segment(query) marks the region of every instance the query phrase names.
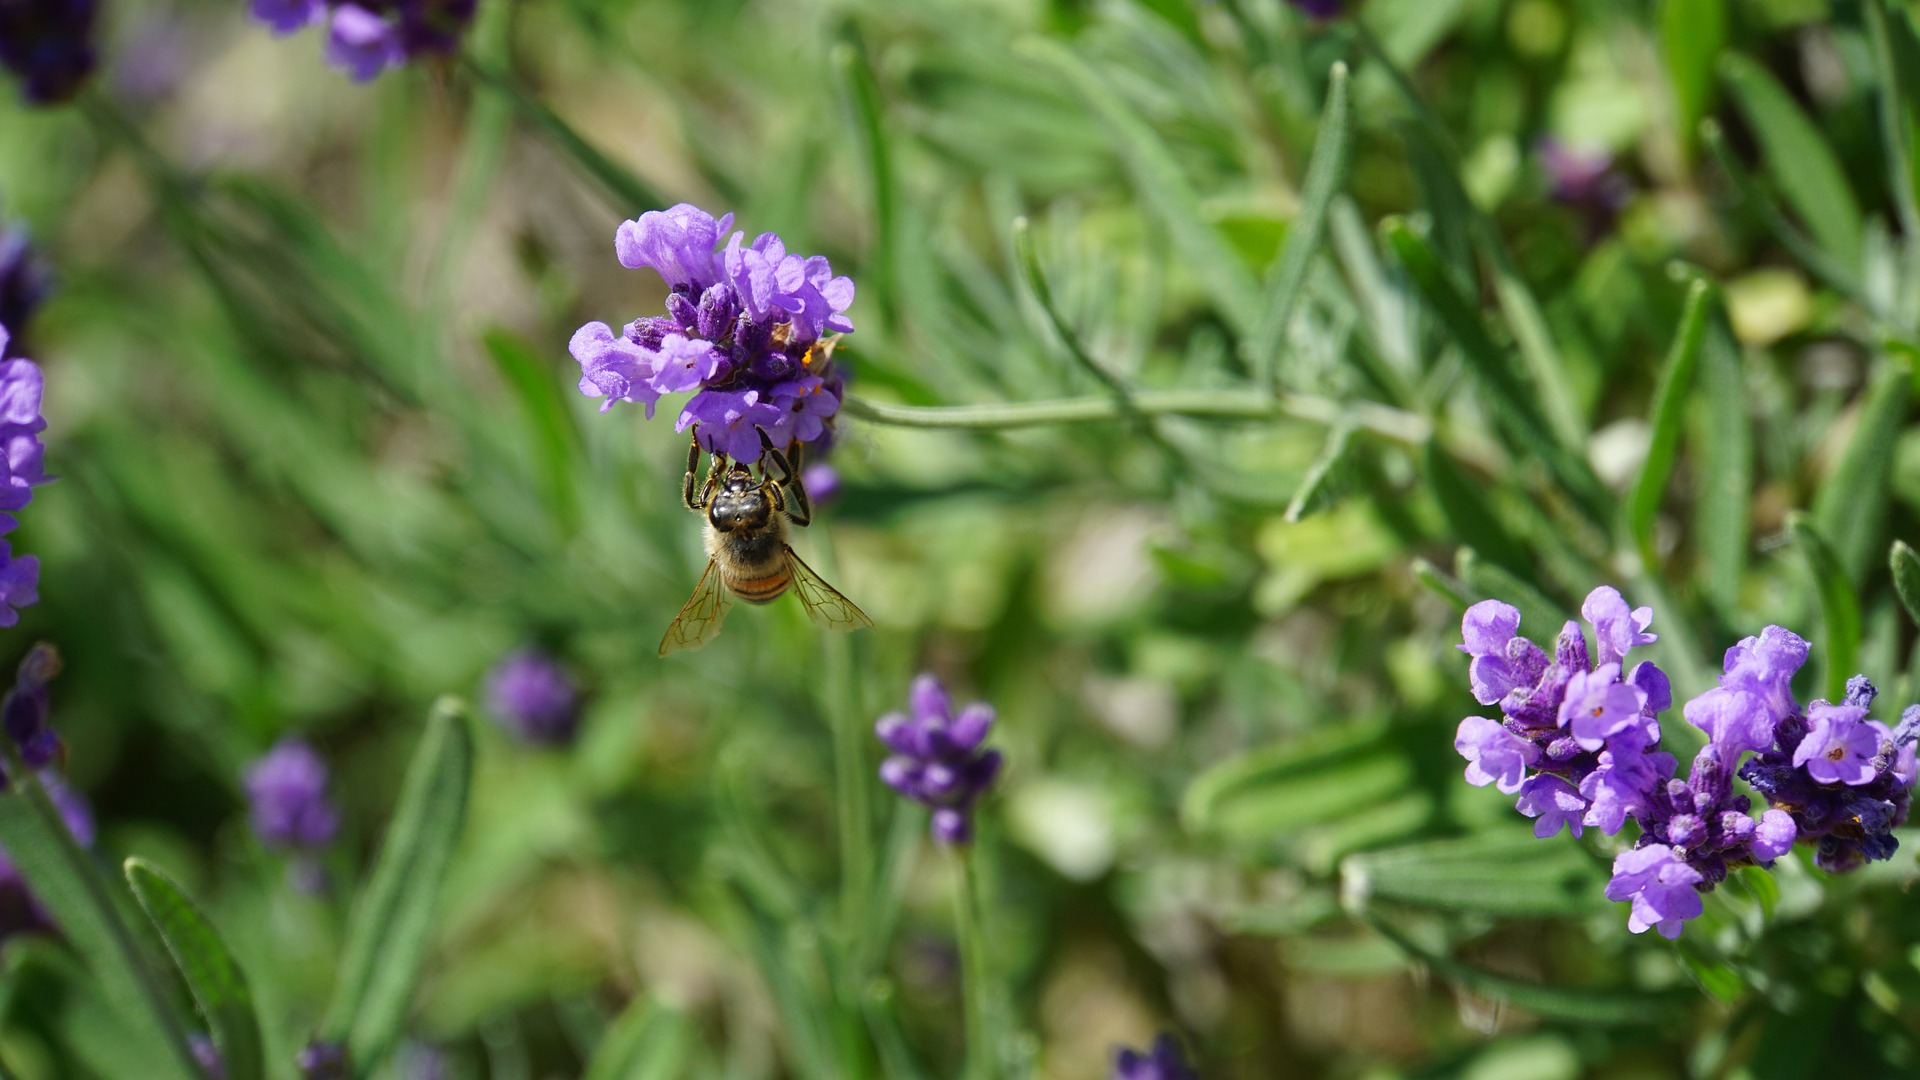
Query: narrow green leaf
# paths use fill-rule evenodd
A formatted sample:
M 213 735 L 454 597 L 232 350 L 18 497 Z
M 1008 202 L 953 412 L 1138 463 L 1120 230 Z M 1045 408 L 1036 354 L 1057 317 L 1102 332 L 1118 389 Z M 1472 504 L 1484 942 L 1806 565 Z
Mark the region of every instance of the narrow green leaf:
M 1384 238 L 1408 272 L 1427 305 L 1452 336 L 1490 409 L 1502 422 L 1519 448 L 1543 460 L 1576 503 L 1596 521 L 1604 519 L 1610 499 L 1585 460 L 1564 443 L 1538 407 L 1538 397 L 1515 370 L 1506 351 L 1494 343 L 1480 310 L 1465 297 L 1441 265 L 1433 248 L 1401 219 L 1389 219 L 1381 226 Z
M 1015 45 L 1015 54 L 1041 63 L 1059 75 L 1109 130 L 1141 200 L 1167 231 L 1189 271 L 1198 276 L 1214 297 L 1225 319 L 1243 340 L 1259 339 L 1262 300 L 1253 278 L 1225 238 L 1206 220 L 1199 201 L 1170 151 L 1153 130 L 1071 48 L 1050 39 L 1028 37 Z
M 1416 558 L 1411 567 L 1417 580 L 1462 614 L 1475 600 L 1467 595 L 1464 585 L 1424 558 Z
M 1721 58 L 1721 72 L 1764 151 L 1776 185 L 1823 249 L 1843 266 L 1856 274 L 1861 266 L 1863 248 L 1862 213 L 1841 165 L 1821 131 L 1763 66 L 1739 54 L 1730 53 Z
M 694 1034 L 686 1019 L 678 1010 L 648 998 L 636 998 L 611 1026 L 595 1051 L 582 1080 L 672 1080 L 685 1075 L 685 1068 L 693 1048 Z
M 1787 219 L 1784 213 L 1760 187 L 1733 152 L 1717 122 L 1710 118 L 1701 124 L 1702 137 L 1727 175 L 1740 199 L 1760 220 L 1763 226 L 1805 267 L 1837 290 L 1870 308 L 1874 306 L 1859 267 L 1842 261 L 1821 247 L 1795 224 Z
M 1372 912 L 1362 912 L 1359 918 L 1415 960 L 1467 990 L 1501 1000 L 1547 1018 L 1592 1025 L 1631 1025 L 1656 1023 L 1687 1003 L 1677 996 L 1581 990 L 1542 985 L 1487 971 L 1425 948 Z
M 55 917 L 62 931 L 86 965 L 131 1044 L 138 1046 L 153 1080 L 202 1080 L 171 1004 L 110 893 L 111 886 L 69 832 L 62 816 L 38 780 L 19 765 L 16 757 L 12 789 L 0 797 L 0 843 L 38 899 Z
M 1345 63 L 1335 63 L 1331 69 L 1327 99 L 1304 187 L 1300 212 L 1289 230 L 1283 248 L 1270 275 L 1264 316 L 1251 343 L 1249 368 L 1266 374 L 1263 383 L 1276 393 L 1280 392 L 1280 352 L 1285 343 L 1285 335 L 1324 237 L 1329 210 L 1344 181 L 1350 153 L 1352 114 L 1348 89 L 1348 71 Z
M 462 68 L 483 83 L 503 92 L 519 113 L 536 127 L 604 189 L 614 210 L 624 214 L 634 214 L 642 210 L 665 207 L 665 202 L 650 185 L 610 158 L 504 71 L 478 62 L 469 55 L 462 55 Z
M 150 864 L 137 858 L 127 860 L 124 870 L 134 895 L 164 942 L 207 1023 L 224 1068 L 225 1080 L 258 1080 L 265 1075 L 261 1030 L 254 1000 L 246 978 L 208 919 L 170 878 Z
M 1515 573 L 1533 564 L 1525 547 L 1506 527 L 1487 491 L 1488 483 L 1470 476 L 1436 440 L 1429 440 L 1422 449 L 1421 464 L 1429 490 L 1440 509 L 1452 538 Z
M 1712 110 L 1715 85 L 1714 72 L 1727 40 L 1726 0 L 1665 0 L 1661 13 L 1660 34 L 1662 54 L 1676 106 L 1678 132 L 1683 148 L 1690 153 L 1695 144 L 1697 124 Z
M 1895 540 L 1890 551 L 1891 570 L 1896 591 L 1902 605 L 1915 623 L 1920 626 L 1920 557 L 1906 542 Z
M 831 56 L 842 94 L 853 115 L 855 127 L 865 159 L 872 204 L 873 242 L 866 279 L 872 281 L 888 326 L 898 325 L 898 185 L 885 120 L 881 92 L 862 42 L 850 23 L 844 32 L 847 39 L 834 46 Z
M 1653 524 L 1677 455 L 1685 409 L 1703 344 L 1713 290 L 1704 279 L 1696 279 L 1690 288 L 1681 320 L 1655 396 L 1650 420 L 1651 434 L 1647 458 L 1627 495 L 1625 505 L 1628 532 L 1639 552 L 1643 565 L 1651 574 L 1658 560 L 1653 543 Z
M 558 368 L 521 338 L 502 330 L 489 330 L 483 336 L 484 348 L 519 406 L 554 516 L 570 530 L 578 518 L 579 509 L 575 478 L 583 439 L 563 393 Z
M 1309 468 L 1284 512 L 1283 519 L 1289 523 L 1297 522 L 1312 509 L 1326 488 L 1337 467 L 1346 456 L 1351 445 L 1352 427 L 1343 423 L 1335 426 L 1329 433 L 1327 441 L 1321 453 Z
M 1852 436 L 1830 475 L 1818 487 L 1812 510 L 1823 536 L 1829 538 L 1842 567 L 1852 581 L 1862 581 L 1885 540 L 1891 494 L 1891 476 L 1895 447 L 1910 411 L 1912 375 L 1906 361 L 1891 354 L 1882 363 L 1863 397 Z
M 349 922 L 338 978 L 323 1030 L 328 1038 L 345 1041 L 358 1074 L 369 1075 L 389 1053 L 404 1024 L 416 980 L 432 941 L 433 921 L 442 884 L 462 832 L 473 767 L 472 733 L 465 707 L 457 698 L 443 697 L 432 708 L 420 744 L 410 764 L 384 842 Z
M 1916 191 L 1914 135 L 1900 61 L 1913 58 L 1903 55 L 1912 44 L 1910 21 L 1892 22 L 1882 0 L 1864 0 L 1863 5 L 1879 99 L 1877 111 L 1889 172 L 1889 182 L 1903 231 L 1909 239 L 1920 235 L 1920 192 Z M 1920 74 L 1909 72 L 1908 80 Z
M 1500 566 L 1481 557 L 1472 548 L 1460 548 L 1456 556 L 1456 574 L 1466 587 L 1468 595 L 1476 600 L 1497 599 L 1507 602 L 1520 610 L 1525 631 L 1542 640 L 1554 637 L 1572 613 L 1542 593 L 1539 589 Z
M 1121 379 L 1091 355 L 1055 303 L 1054 296 L 1040 263 L 1033 243 L 1031 225 L 1024 216 L 1014 220 L 1012 231 L 1016 260 L 1028 289 L 1056 334 L 1078 365 L 1111 392 L 1124 411 L 1138 415 L 1131 393 Z
M 1277 782 L 1310 775 L 1328 765 L 1349 758 L 1378 741 L 1387 729 L 1383 722 L 1376 721 L 1327 728 L 1234 757 L 1206 769 L 1189 784 L 1181 805 L 1181 821 L 1189 831 L 1200 832 L 1210 828 L 1221 808 L 1234 799 Z
M 1858 596 L 1834 550 L 1808 515 L 1796 512 L 1788 516 L 1788 526 L 1793 538 L 1806 555 L 1823 616 L 1825 666 L 1824 697 L 1837 702 L 1844 696 L 1846 680 L 1853 674 L 1863 634 L 1863 620 Z
M 1709 318 L 1700 361 L 1693 442 L 1698 474 L 1693 530 L 1700 557 L 1699 578 L 1724 620 L 1736 610 L 1748 555 L 1753 461 L 1753 433 L 1741 356 L 1723 312 L 1716 309 Z
M 1608 907 L 1603 894 L 1604 875 L 1592 856 L 1572 842 L 1543 842 L 1526 832 L 1427 842 L 1383 851 L 1350 856 L 1340 863 L 1342 896 L 1350 909 L 1380 899 L 1410 906 L 1502 916 L 1527 917 L 1591 913 Z

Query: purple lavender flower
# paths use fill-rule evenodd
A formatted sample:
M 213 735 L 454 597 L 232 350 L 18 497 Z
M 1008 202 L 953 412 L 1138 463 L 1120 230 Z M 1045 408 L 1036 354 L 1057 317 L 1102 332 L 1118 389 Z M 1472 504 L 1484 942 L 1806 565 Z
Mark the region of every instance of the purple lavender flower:
M 57 929 L 55 918 L 34 896 L 17 868 L 0 847 L 0 941 L 16 935 L 35 933 L 50 933 Z M 83 795 L 66 784 L 50 769 L 39 774 L 41 784 L 58 810 L 69 832 L 82 848 L 91 848 L 95 840 L 95 823 L 91 808 Z
M 1552 199 L 1579 212 L 1585 221 L 1589 240 L 1593 241 L 1610 232 L 1632 195 L 1632 187 L 1628 179 L 1615 169 L 1612 156 L 1603 150 L 1570 146 L 1551 137 L 1543 137 L 1535 143 L 1536 160 L 1547 178 Z
M 31 104 L 53 104 L 71 99 L 94 69 L 98 57 L 91 38 L 97 11 L 97 0 L 0 0 L 0 64 L 21 80 L 24 97 Z
M 1003 760 L 998 750 L 981 750 L 981 745 L 996 716 L 991 705 L 975 702 L 954 715 L 948 693 L 934 676 L 922 673 L 912 684 L 909 713 L 889 713 L 876 722 L 876 735 L 893 753 L 880 765 L 880 778 L 898 793 L 932 808 L 931 831 L 936 840 L 948 844 L 966 843 L 972 836 L 970 814 L 973 803 L 994 782 Z
M 1866 708 L 1816 702 L 1808 708 L 1808 730 L 1791 758 L 1795 766 L 1802 767 L 1813 780 L 1823 784 L 1866 785 L 1878 774 L 1874 759 L 1891 734 L 1884 725 L 1866 719 Z
M 197 1063 L 209 1080 L 225 1080 L 226 1076 L 224 1062 L 218 1048 L 213 1039 L 203 1032 L 193 1032 L 188 1037 L 189 1047 Z
M 1698 916 L 1703 910 L 1702 897 L 1695 887 L 1703 877 L 1670 847 L 1663 844 L 1651 844 L 1622 853 L 1615 859 L 1612 878 L 1604 891 L 1609 900 L 1631 902 L 1629 929 L 1636 934 L 1655 927 L 1664 938 L 1677 939 L 1684 921 Z
M 506 656 L 493 667 L 486 680 L 486 697 L 490 712 L 511 732 L 527 742 L 539 746 L 563 746 L 572 742 L 577 732 L 579 713 L 579 696 L 575 684 L 553 659 L 535 649 L 524 649 Z
M 246 771 L 245 785 L 250 803 L 254 830 L 267 845 L 278 848 L 317 849 L 331 843 L 339 829 L 340 817 L 328 793 L 329 771 L 325 761 L 310 745 L 296 738 L 285 738 Z
M 1650 606 L 1631 610 L 1617 589 L 1603 585 L 1592 591 L 1582 605 L 1581 614 L 1594 628 L 1596 652 L 1595 662 L 1600 665 L 1622 663 L 1631 648 L 1657 641 L 1657 635 L 1644 632 L 1654 616 Z
M 1498 722 L 1480 717 L 1467 717 L 1461 721 L 1456 733 L 1455 748 L 1468 762 L 1465 774 L 1468 783 L 1478 787 L 1493 784 L 1501 793 L 1512 794 L 1519 791 L 1525 779 L 1527 767 L 1538 761 L 1540 750 L 1535 743 L 1512 732 Z
M 317 1041 L 308 1043 L 297 1055 L 296 1064 L 303 1080 L 350 1080 L 352 1073 L 350 1059 L 346 1048 L 342 1043 Z
M 618 400 L 644 404 L 651 419 L 655 400 L 666 394 L 695 391 L 677 418 L 676 431 L 691 429 L 704 449 L 750 463 L 760 459 L 762 432 L 777 449 L 829 441 L 845 383 L 831 365 L 832 335 L 854 330 L 844 313 L 855 296 L 851 279 L 834 276 L 825 257 L 790 254 L 779 236 L 765 232 L 746 245 L 730 214 L 718 218 L 685 203 L 622 223 L 616 232 L 616 254 L 624 268 L 655 270 L 669 286 L 665 315 L 637 318 L 617 337 L 605 323 L 588 323 L 575 333 L 569 350 L 582 369 L 581 393 L 605 399 L 602 412 Z
M 0 231 L 0 328 L 4 328 L 14 336 L 13 348 L 17 349 L 32 316 L 51 290 L 50 274 L 36 253 L 25 228 L 11 227 Z M 4 346 L 0 346 L 0 359 L 5 359 L 9 354 Z
M 42 769 L 54 763 L 62 751 L 60 740 L 48 723 L 50 708 L 48 684 L 61 670 L 61 659 L 52 645 L 41 643 L 31 648 L 18 666 L 15 684 L 0 705 L 0 725 L 19 750 L 23 761 L 29 768 Z
M 1548 774 L 1540 774 L 1527 779 L 1520 788 L 1516 808 L 1524 815 L 1535 819 L 1535 835 L 1541 839 L 1555 835 L 1564 827 L 1577 839 L 1582 835 L 1584 817 L 1589 809 L 1589 801 L 1564 778 Z
M 0 361 L 0 535 L 17 526 L 17 520 L 8 512 L 21 509 L 31 501 L 33 488 L 50 480 L 43 468 L 44 449 L 37 435 L 47 425 L 41 414 L 43 379 L 39 368 L 31 360 L 17 358 Z M 38 561 L 32 556 L 14 557 L 10 544 L 0 540 L 0 627 L 13 626 L 18 620 L 18 609 L 37 603 Z M 11 336 L 7 327 L 0 325 L 0 355 L 5 357 Z
M 823 461 L 806 466 L 802 471 L 801 480 L 810 501 L 816 507 L 827 505 L 836 499 L 841 489 L 841 477 L 836 467 Z
M 1311 17 L 1319 19 L 1330 19 L 1336 17 L 1342 13 L 1341 0 L 1288 0 L 1292 5 Z
M 1171 1034 L 1161 1034 L 1155 1040 L 1150 1051 L 1144 1054 L 1130 1048 L 1122 1048 L 1117 1052 L 1115 1064 L 1110 1080 L 1198 1080 L 1197 1075 L 1187 1063 L 1179 1043 Z
M 430 55 L 452 55 L 473 16 L 477 0 L 252 0 L 252 14 L 275 33 L 283 36 L 322 22 L 328 26 L 325 52 L 329 63 L 359 82 L 369 81 L 387 70 Z

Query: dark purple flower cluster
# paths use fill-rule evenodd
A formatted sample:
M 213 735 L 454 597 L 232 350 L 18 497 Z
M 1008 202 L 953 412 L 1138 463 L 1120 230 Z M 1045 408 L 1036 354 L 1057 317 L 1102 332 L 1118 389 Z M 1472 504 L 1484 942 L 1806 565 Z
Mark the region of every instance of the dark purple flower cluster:
M 49 723 L 50 704 L 48 684 L 61 670 L 61 659 L 52 645 L 42 643 L 34 646 L 19 664 L 14 685 L 0 705 L 0 725 L 14 744 L 27 768 L 39 770 L 53 764 L 61 757 L 62 744 Z M 4 787 L 4 779 L 0 777 L 0 787 Z
M 71 99 L 97 64 L 97 54 L 91 38 L 99 4 L 94 0 L 0 0 L 0 64 L 21 80 L 26 101 L 36 104 L 53 104 Z
M 1197 1080 L 1197 1075 L 1189 1066 L 1178 1041 L 1172 1035 L 1162 1034 L 1156 1038 L 1150 1051 L 1144 1054 L 1128 1047 L 1118 1051 L 1111 1080 Z
M 1740 767 L 1739 775 L 1774 806 L 1790 813 L 1801 837 L 1814 843 L 1816 865 L 1830 872 L 1847 872 L 1869 861 L 1890 859 L 1899 845 L 1891 830 L 1907 821 L 1917 771 L 1915 745 L 1920 738 L 1920 706 L 1909 706 L 1895 729 L 1866 717 L 1877 691 L 1863 675 L 1850 680 L 1842 704 L 1814 701 L 1804 712 L 1788 711 L 1777 722 L 1770 745 Z
M 311 850 L 326 846 L 336 837 L 341 821 L 329 794 L 329 772 L 326 762 L 309 744 L 297 738 L 286 738 L 247 770 L 245 781 L 254 830 L 264 842 L 273 847 Z
M 475 13 L 476 0 L 252 0 L 252 14 L 282 36 L 325 22 L 328 29 L 326 52 L 329 63 L 363 83 L 387 70 L 426 55 L 452 54 Z
M 44 383 L 40 368 L 31 360 L 17 357 L 0 361 L 0 536 L 10 531 L 19 524 L 12 513 L 30 504 L 34 488 L 50 480 L 43 470 L 44 448 L 38 435 L 47 425 L 41 413 Z M 13 626 L 18 620 L 18 609 L 37 603 L 38 560 L 32 556 L 13 557 L 9 543 L 0 540 L 0 627 Z M 11 334 L 5 326 L 0 326 L 0 357 L 6 356 Z
M 746 245 L 743 231 L 725 237 L 734 222 L 731 213 L 719 219 L 685 203 L 623 223 L 616 234 L 616 251 L 623 267 L 655 269 L 668 284 L 667 317 L 641 317 L 616 334 L 603 322 L 590 322 L 574 333 L 569 350 L 582 367 L 581 393 L 604 399 L 603 412 L 617 400 L 642 404 L 651 419 L 657 400 L 665 394 L 696 391 L 680 414 L 675 430 L 692 428 L 701 447 L 751 464 L 761 456 L 761 432 L 780 450 L 798 444 L 828 445 L 844 391 L 844 377 L 831 366 L 831 334 L 854 330 L 845 314 L 856 292 L 851 278 L 834 277 L 826 257 L 789 254 L 779 236 L 765 232 Z
M 14 337 L 10 346 L 0 346 L 0 359 L 7 359 L 9 349 L 19 349 L 29 320 L 51 290 L 50 274 L 34 250 L 27 231 L 19 226 L 0 230 L 0 325 Z
M 563 746 L 572 742 L 577 732 L 579 713 L 579 692 L 570 677 L 552 658 L 534 649 L 523 649 L 508 655 L 496 664 L 486 679 L 486 699 L 491 713 L 506 729 L 526 742 L 538 746 Z
M 949 694 L 935 676 L 925 673 L 916 678 L 910 691 L 910 712 L 890 713 L 878 719 L 875 733 L 893 753 L 881 764 L 880 778 L 898 793 L 932 808 L 931 832 L 937 840 L 949 844 L 966 843 L 973 836 L 970 815 L 973 803 L 995 780 L 1003 760 L 1000 751 L 980 748 L 996 715 L 991 705 L 975 702 L 954 715 Z
M 1309 16 L 1320 19 L 1330 19 L 1342 14 L 1342 0 L 1288 0 L 1292 5 Z

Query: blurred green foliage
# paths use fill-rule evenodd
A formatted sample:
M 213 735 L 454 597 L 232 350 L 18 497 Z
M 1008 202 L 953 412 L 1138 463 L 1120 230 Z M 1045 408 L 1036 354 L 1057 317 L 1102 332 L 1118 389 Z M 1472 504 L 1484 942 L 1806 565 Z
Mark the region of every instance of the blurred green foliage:
M 112 9 L 97 92 L 63 111 L 0 105 L 0 210 L 31 223 L 61 282 L 30 336 L 48 376 L 50 486 L 12 540 L 43 559 L 41 601 L 6 640 L 57 642 L 69 664 L 53 693 L 72 778 L 98 805 L 103 863 L 139 853 L 226 944 L 260 1014 L 270 1077 L 322 1026 L 385 1047 L 354 1011 L 379 939 L 349 898 L 410 920 L 422 973 L 402 1018 L 464 1078 L 953 1076 L 966 1038 L 953 914 L 958 868 L 872 777 L 879 749 L 861 734 L 923 668 L 998 706 L 1008 773 L 982 811 L 974 912 L 985 929 L 982 1024 L 1009 1074 L 1102 1077 L 1114 1046 L 1181 1031 L 1207 1078 L 1896 1077 L 1920 1068 L 1920 917 L 1906 901 L 1916 846 L 1854 878 L 1828 879 L 1799 857 L 1724 885 L 1678 944 L 1633 938 L 1600 893 L 1609 841 L 1536 840 L 1503 798 L 1462 784 L 1451 732 L 1471 704 L 1455 643 L 1463 604 L 1498 595 L 1543 638 L 1600 582 L 1657 607 L 1655 655 L 1687 696 L 1711 684 L 1722 648 L 1774 621 L 1816 641 L 1804 698 L 1866 670 L 1896 709 L 1919 695 L 1920 565 L 1905 545 L 1920 518 L 1920 429 L 1911 422 L 1920 321 L 1920 39 L 1907 6 L 1882 0 L 1376 0 L 1323 24 L 1276 0 L 485 3 L 461 61 L 354 86 L 322 65 L 312 36 L 277 41 L 229 4 L 156 3 Z M 707 651 L 661 663 L 653 647 L 698 574 L 699 531 L 679 503 L 681 436 L 578 395 L 563 343 L 578 323 L 651 313 L 662 290 L 611 258 L 617 222 L 682 199 L 780 234 L 859 281 L 837 499 L 801 548 L 880 628 L 823 642 L 792 603 L 737 613 Z M 546 754 L 479 725 L 464 827 L 436 903 L 375 862 L 428 706 L 525 642 L 552 649 L 591 690 L 579 745 Z M 117 1029 L 65 948 L 35 940 L 6 947 L 0 1061 L 29 1079 L 129 1076 Z M 302 897 L 245 827 L 239 772 L 284 732 L 308 735 L 332 760 L 349 822 L 326 897 Z M 1608 151 L 1632 193 L 1606 229 L 1552 200 L 1537 141 Z M 421 787 L 388 845 L 404 854 L 436 812 Z

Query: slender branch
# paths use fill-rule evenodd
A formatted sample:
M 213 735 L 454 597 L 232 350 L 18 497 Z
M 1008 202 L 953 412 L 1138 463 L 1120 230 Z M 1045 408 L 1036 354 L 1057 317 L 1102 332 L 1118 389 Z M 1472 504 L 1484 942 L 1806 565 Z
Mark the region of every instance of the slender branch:
M 1270 397 L 1251 389 L 1215 390 L 1145 390 L 1132 393 L 1133 408 L 1143 415 L 1175 415 L 1214 419 L 1255 421 L 1288 418 L 1331 426 L 1343 422 L 1391 440 L 1409 444 L 1422 444 L 1434 433 L 1431 422 L 1417 414 L 1369 402 L 1344 403 L 1312 395 L 1290 394 Z M 1103 396 L 993 404 L 942 406 L 908 406 L 878 403 L 850 397 L 844 401 L 848 414 L 873 422 L 910 427 L 997 429 L 1104 421 L 1121 417 L 1123 408 L 1112 396 Z

